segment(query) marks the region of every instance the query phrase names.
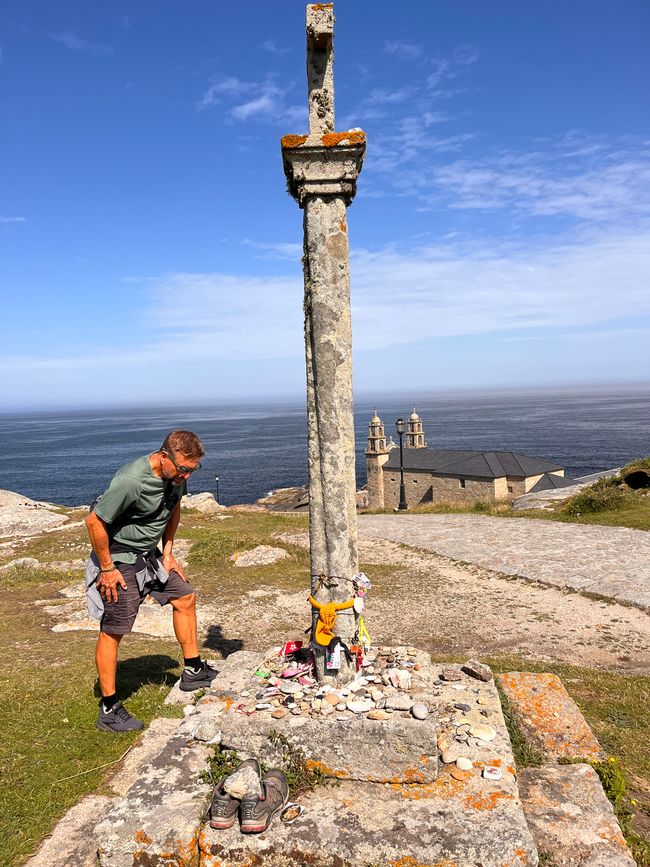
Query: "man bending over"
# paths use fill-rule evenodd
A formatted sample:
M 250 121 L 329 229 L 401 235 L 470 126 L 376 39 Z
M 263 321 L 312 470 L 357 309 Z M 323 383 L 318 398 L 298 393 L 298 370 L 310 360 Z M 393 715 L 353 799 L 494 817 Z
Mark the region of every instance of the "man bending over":
M 181 500 L 187 489 L 187 479 L 199 467 L 204 451 L 201 441 L 191 431 L 175 430 L 168 434 L 159 450 L 136 459 L 119 470 L 86 519 L 86 524 L 93 550 L 87 569 L 87 588 L 89 612 L 100 619 L 100 630 L 96 650 L 96 661 L 101 695 L 97 727 L 105 731 L 120 732 L 143 729 L 143 723 L 132 716 L 116 698 L 116 671 L 119 645 L 123 636 L 132 630 L 139 608 L 147 595 L 151 595 L 160 605 L 172 604 L 175 635 L 183 651 L 184 663 L 180 686 L 186 692 L 209 686 L 217 672 L 200 658 L 197 639 L 196 598 L 183 569 L 173 555 L 173 544 L 180 517 Z

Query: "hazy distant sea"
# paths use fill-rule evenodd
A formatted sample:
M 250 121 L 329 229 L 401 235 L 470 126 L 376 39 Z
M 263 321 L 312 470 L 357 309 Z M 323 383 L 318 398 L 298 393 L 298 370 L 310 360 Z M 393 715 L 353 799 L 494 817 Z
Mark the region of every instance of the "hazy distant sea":
M 306 484 L 306 423 L 304 402 L 287 403 L 63 412 L 0 415 L 0 488 L 19 492 L 29 497 L 67 505 L 88 503 L 103 490 L 117 468 L 137 456 L 156 449 L 167 431 L 178 426 L 196 431 L 205 444 L 207 453 L 200 470 L 190 479 L 189 492 L 215 491 L 215 475 L 219 476 L 220 500 L 225 503 L 252 502 L 274 488 Z M 616 466 L 650 452 L 648 421 L 650 414 L 650 384 L 598 390 L 542 390 L 440 394 L 416 399 L 429 447 L 486 450 L 511 450 L 552 460 L 565 467 L 567 476 L 578 476 Z M 388 397 L 356 400 L 357 484 L 365 484 L 365 452 L 368 421 L 376 408 L 385 423 L 387 435 L 393 433 L 395 419 L 412 412 L 412 397 Z

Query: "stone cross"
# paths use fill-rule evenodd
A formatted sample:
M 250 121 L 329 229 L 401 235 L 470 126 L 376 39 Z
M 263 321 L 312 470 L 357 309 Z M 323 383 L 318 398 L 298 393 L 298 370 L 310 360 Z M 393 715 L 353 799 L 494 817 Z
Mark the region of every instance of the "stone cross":
M 353 596 L 352 578 L 358 570 L 356 505 L 355 452 L 352 383 L 352 354 L 347 207 L 353 199 L 365 151 L 365 135 L 360 129 L 334 133 L 333 35 L 334 17 L 332 4 L 307 5 L 307 69 L 309 117 L 309 135 L 287 135 L 282 138 L 282 154 L 289 192 L 304 211 L 304 299 L 307 388 L 311 587 L 313 597 L 320 603 L 347 601 Z M 334 673 L 342 683 L 354 676 L 356 666 L 342 655 L 340 670 L 329 673 L 325 667 L 325 648 L 315 645 L 318 679 Z M 339 612 L 335 631 L 348 646 L 353 642 L 357 620 L 352 608 Z M 314 627 L 318 612 L 312 611 Z

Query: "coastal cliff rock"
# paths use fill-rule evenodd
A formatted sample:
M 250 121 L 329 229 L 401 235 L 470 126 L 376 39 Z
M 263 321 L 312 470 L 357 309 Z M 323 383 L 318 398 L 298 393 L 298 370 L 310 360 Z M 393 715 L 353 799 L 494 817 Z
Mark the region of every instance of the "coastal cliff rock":
M 57 529 L 70 523 L 68 515 L 61 511 L 61 507 L 47 502 L 35 501 L 21 494 L 5 490 L 0 490 L 0 537 L 20 537 L 31 536 Z

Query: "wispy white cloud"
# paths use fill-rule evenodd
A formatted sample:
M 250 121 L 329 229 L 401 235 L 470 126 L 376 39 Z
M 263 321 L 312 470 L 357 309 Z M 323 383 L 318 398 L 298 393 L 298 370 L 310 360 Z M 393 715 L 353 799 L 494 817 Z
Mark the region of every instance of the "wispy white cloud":
M 560 138 L 542 151 L 539 147 L 529 151 L 497 151 L 478 157 L 464 157 L 446 165 L 438 165 L 412 175 L 409 184 L 411 191 L 435 207 L 443 203 L 453 209 L 472 210 L 506 210 L 524 215 L 548 217 L 560 216 L 582 221 L 624 221 L 650 215 L 650 143 L 620 139 L 590 141 L 586 138 L 573 136 Z
M 650 229 L 613 235 L 608 232 L 537 247 L 521 244 L 461 242 L 424 246 L 408 251 L 359 252 L 353 256 L 352 268 L 355 332 L 362 348 L 375 349 L 437 337 L 505 332 L 528 333 L 533 329 L 581 327 L 625 317 L 650 316 L 650 298 L 646 289 L 650 257 Z
M 284 260 L 299 261 L 303 254 L 303 245 L 298 243 L 266 242 L 260 242 L 249 239 L 245 239 L 241 242 L 247 246 L 259 251 L 264 257 Z
M 236 77 L 229 76 L 214 80 L 198 103 L 198 109 L 202 110 L 213 107 L 221 103 L 228 103 L 225 113 L 228 121 L 243 122 L 250 120 L 277 123 L 300 124 L 303 128 L 307 123 L 307 106 L 292 105 L 288 101 L 288 96 L 293 87 L 292 82 L 282 88 L 272 76 L 262 81 L 244 81 Z
M 415 43 L 403 40 L 387 40 L 384 44 L 384 49 L 385 53 L 392 55 L 404 60 L 413 60 L 419 58 L 422 54 L 422 47 Z
M 52 34 L 52 39 L 57 42 L 63 45 L 70 50 L 97 55 L 107 55 L 112 54 L 114 50 L 113 46 L 88 41 L 81 38 L 72 32 L 68 31 L 60 34 Z
M 266 51 L 270 53 L 278 55 L 282 55 L 290 53 L 290 49 L 285 47 L 279 47 L 274 39 L 264 41 L 262 44 L 262 48 Z
M 264 82 L 262 88 L 262 92 L 252 98 L 230 109 L 230 116 L 236 120 L 244 121 L 257 116 L 268 118 L 276 117 L 281 111 L 285 94 L 282 89 L 272 82 Z
M 0 224 L 4 224 L 21 223 L 26 222 L 27 217 L 19 216 L 0 216 Z
M 356 349 L 379 352 L 396 346 L 458 336 L 493 335 L 493 339 L 563 335 L 579 329 L 618 331 L 650 317 L 647 275 L 650 269 L 650 229 L 621 233 L 602 232 L 536 248 L 504 242 L 482 243 L 452 238 L 445 243 L 393 249 L 355 251 L 351 264 L 354 338 Z M 289 273 L 272 277 L 215 273 L 171 273 L 146 282 L 141 344 L 137 349 L 117 344 L 103 355 L 96 351 L 54 358 L 6 357 L 0 364 L 2 370 L 21 374 L 42 369 L 77 369 L 80 365 L 106 372 L 172 364 L 201 365 L 235 357 L 259 361 L 302 356 L 302 278 L 298 261 L 300 245 L 248 241 L 248 245 L 295 262 Z

